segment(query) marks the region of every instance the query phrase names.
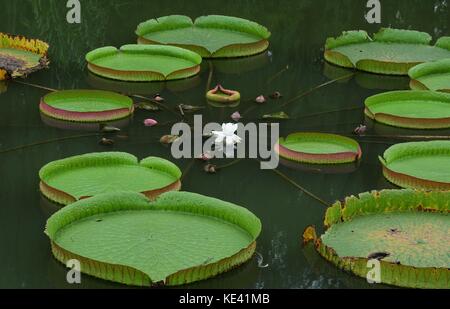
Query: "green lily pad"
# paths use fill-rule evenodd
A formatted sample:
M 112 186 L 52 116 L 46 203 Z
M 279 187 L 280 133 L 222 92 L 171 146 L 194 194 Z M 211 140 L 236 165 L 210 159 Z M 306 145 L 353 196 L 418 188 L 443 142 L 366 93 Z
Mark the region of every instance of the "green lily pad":
M 49 199 L 58 203 L 66 205 L 78 200 L 94 196 L 99 194 L 120 191 L 130 191 L 143 193 L 150 198 L 154 198 L 163 192 L 180 189 L 181 185 L 180 180 L 181 172 L 176 165 L 162 158 L 152 157 L 145 158 L 139 162 L 137 158 L 130 154 L 118 152 L 102 152 L 85 154 L 51 162 L 46 165 L 39 171 L 41 192 Z
M 90 52 L 85 56 L 88 63 L 88 69 L 95 74 L 108 78 L 126 81 L 157 81 L 183 79 L 198 74 L 200 70 L 201 58 L 198 54 L 185 49 L 172 46 L 144 45 L 123 45 L 120 50 L 111 46 L 99 48 Z
M 304 232 L 304 242 L 314 241 L 316 249 L 323 257 L 338 267 L 362 277 L 366 278 L 370 269 L 366 263 L 373 258 L 380 261 L 380 278 L 382 283 L 404 287 L 423 288 L 447 288 L 450 277 L 450 262 L 447 245 L 450 241 L 450 221 L 448 220 L 450 192 L 430 192 L 406 190 L 385 190 L 378 192 L 362 193 L 357 197 L 353 196 L 346 198 L 345 203 L 338 202 L 328 209 L 325 216 L 325 225 L 327 229 L 324 235 L 317 237 L 314 227 L 308 227 Z
M 417 31 L 383 28 L 371 38 L 365 31 L 349 31 L 336 38 L 328 38 L 326 43 L 324 56 L 327 61 L 336 65 L 374 73 L 394 75 L 407 75 L 409 69 L 420 63 L 448 58 L 450 58 L 450 37 L 441 37 L 434 46 L 430 45 L 432 38 L 429 34 Z
M 450 94 L 427 91 L 393 91 L 372 96 L 366 99 L 365 104 L 365 114 L 369 117 L 381 123 L 404 128 L 427 129 L 441 129 L 450 127 Z
M 450 92 L 450 59 L 445 59 L 432 62 L 423 63 L 412 68 L 408 73 L 411 79 L 410 87 L 413 89 L 422 90 L 430 90 L 437 91 Z
M 22 36 L 17 36 L 5 34 L 0 32 L 0 80 L 4 80 L 9 78 L 22 77 L 26 76 L 31 73 L 41 69 L 47 67 L 48 63 L 47 57 L 47 53 L 49 46 L 48 44 L 42 41 L 34 39 L 28 39 Z
M 380 160 L 383 166 L 383 175 L 390 181 L 395 184 L 405 188 L 412 188 L 430 190 L 450 190 L 450 172 L 447 167 L 450 166 L 450 141 L 430 141 L 428 142 L 415 142 L 398 144 L 393 146 L 386 150 L 383 156 Z
M 97 122 L 115 120 L 128 117 L 133 113 L 133 102 L 129 97 L 112 92 L 97 90 L 64 90 L 47 94 L 41 100 L 40 105 L 40 109 L 42 113 L 50 117 L 67 121 L 86 122 Z
M 101 195 L 77 202 L 62 209 L 52 216 L 47 222 L 46 233 L 50 237 L 53 255 L 64 264 L 71 259 L 78 259 L 81 263 L 81 272 L 103 279 L 130 285 L 147 286 L 164 284 L 169 286 L 185 284 L 209 278 L 232 269 L 245 262 L 253 255 L 261 228 L 261 224 L 258 218 L 246 209 L 220 200 L 196 194 L 184 192 L 167 192 L 151 203 L 143 194 L 123 192 Z
M 300 132 L 291 134 L 288 137 L 279 139 L 275 146 L 275 150 L 279 155 L 281 157 L 292 161 L 315 164 L 333 164 L 354 162 L 360 159 L 362 155 L 361 149 L 359 145 L 355 140 L 339 135 L 323 133 Z
M 216 15 L 211 15 L 199 17 L 194 23 L 190 17 L 181 15 L 171 15 L 155 19 L 151 19 L 138 25 L 136 32 L 138 36 L 138 42 L 142 44 L 153 44 L 174 45 L 191 50 L 206 58 L 225 58 L 247 56 L 257 54 L 267 49 L 269 45 L 268 40 L 271 34 L 266 28 L 254 22 L 244 19 L 235 17 Z

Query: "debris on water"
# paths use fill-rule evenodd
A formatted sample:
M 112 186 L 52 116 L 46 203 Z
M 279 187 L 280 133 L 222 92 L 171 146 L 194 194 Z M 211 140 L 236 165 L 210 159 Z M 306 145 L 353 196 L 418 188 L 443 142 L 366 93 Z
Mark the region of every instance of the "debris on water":
M 265 99 L 264 95 L 258 95 L 260 96 L 256 97 L 255 102 L 259 104 L 262 104 L 266 102 L 266 97 Z
M 257 260 L 258 266 L 260 268 L 266 268 L 270 265 L 268 264 L 264 264 L 263 256 L 259 252 L 255 252 Z
M 180 104 L 179 107 L 179 109 L 184 111 L 185 112 L 194 112 L 206 108 L 203 106 L 196 106 L 184 104 Z
M 376 252 L 369 254 L 367 258 L 370 260 L 371 259 L 381 260 L 385 258 L 390 256 L 390 253 L 386 252 Z
M 178 135 L 165 135 L 160 138 L 160 143 L 165 144 L 171 144 L 176 141 L 179 137 Z
M 280 92 L 276 91 L 270 95 L 270 98 L 273 99 L 279 99 L 283 96 L 282 95 Z
M 99 142 L 100 145 L 109 146 L 115 145 L 113 144 L 115 143 L 114 140 L 106 138 L 102 138 Z
M 362 125 L 360 125 L 354 129 L 354 134 L 358 135 L 362 135 L 366 133 L 367 129 L 367 126 L 360 124 Z
M 115 132 L 119 132 L 122 130 L 118 128 L 110 125 L 104 124 L 100 124 L 100 131 L 107 133 Z
M 145 119 L 144 121 L 144 125 L 150 127 L 156 126 L 159 123 L 154 119 Z
M 135 108 L 144 110 L 149 111 L 158 111 L 161 109 L 158 106 L 150 102 L 140 102 L 135 104 Z
M 204 171 L 207 173 L 216 173 L 217 171 L 217 166 L 213 164 L 206 164 L 204 167 Z
M 398 230 L 400 229 L 394 228 L 390 228 L 389 231 L 389 233 L 394 234 L 401 232 Z
M 232 119 L 237 122 L 238 121 L 242 118 L 241 114 L 237 111 L 235 112 L 231 115 L 231 117 Z
M 153 98 L 155 102 L 156 101 L 157 102 L 162 102 L 166 100 L 164 98 L 159 95 L 161 94 L 155 94 Z

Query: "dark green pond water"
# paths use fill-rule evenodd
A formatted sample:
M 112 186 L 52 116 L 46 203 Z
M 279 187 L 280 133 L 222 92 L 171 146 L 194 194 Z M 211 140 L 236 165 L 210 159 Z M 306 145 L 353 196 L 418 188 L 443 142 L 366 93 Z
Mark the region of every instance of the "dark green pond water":
M 39 100 L 47 91 L 15 82 L 0 83 L 0 288 L 72 288 L 66 281 L 66 268 L 51 256 L 49 241 L 43 232 L 46 220 L 55 208 L 42 200 L 38 187 L 38 171 L 45 163 L 70 156 L 97 151 L 127 151 L 141 158 L 152 155 L 171 159 L 170 149 L 158 143 L 160 136 L 170 133 L 171 124 L 180 118 L 175 109 L 179 103 L 208 106 L 202 111 L 204 121 L 229 122 L 231 113 L 238 111 L 245 115 L 244 122 L 257 121 L 262 115 L 283 110 L 293 118 L 280 123 L 281 136 L 301 130 L 338 133 L 349 136 L 357 125 L 365 122 L 362 105 L 367 96 L 387 90 L 408 88 L 407 78 L 391 78 L 362 74 L 321 87 L 295 100 L 299 94 L 326 82 L 352 72 L 329 67 L 322 60 L 322 47 L 326 38 L 344 30 L 359 29 L 375 32 L 379 26 L 367 24 L 364 18 L 366 1 L 294 0 L 264 1 L 246 0 L 234 1 L 212 0 L 197 1 L 137 0 L 120 1 L 82 0 L 82 22 L 78 26 L 66 23 L 66 0 L 0 0 L 1 8 L 0 31 L 40 38 L 50 43 L 51 68 L 31 75 L 26 82 L 57 89 L 106 87 L 87 73 L 84 57 L 86 52 L 104 45 L 118 46 L 136 41 L 134 31 L 138 23 L 147 19 L 177 13 L 194 17 L 206 14 L 234 15 L 256 21 L 271 29 L 270 55 L 220 62 L 205 62 L 198 78 L 175 84 L 147 86 L 138 91 L 150 96 L 158 91 L 166 100 L 166 105 L 175 112 L 164 111 L 154 115 L 144 111 L 137 112 L 132 122 L 122 130 L 113 147 L 98 145 L 101 134 L 77 130 L 67 130 L 50 126 L 42 121 L 38 108 Z M 194 288 L 375 288 L 365 281 L 335 269 L 309 249 L 301 248 L 301 234 L 307 225 L 314 224 L 321 228 L 325 207 L 273 171 L 262 171 L 255 160 L 243 160 L 212 175 L 204 173 L 202 162 L 187 159 L 175 161 L 184 170 L 183 189 L 223 199 L 246 207 L 261 218 L 264 227 L 256 248 L 270 267 L 259 268 L 256 259 L 235 270 L 213 279 L 190 285 Z M 357 170 L 336 174 L 320 173 L 281 166 L 277 169 L 290 179 L 329 203 L 349 195 L 373 189 L 393 188 L 382 176 L 377 158 L 389 145 L 404 140 L 390 137 L 394 135 L 419 135 L 424 133 L 369 124 L 368 137 L 359 138 L 363 151 L 363 159 Z M 436 36 L 449 35 L 449 5 L 447 1 L 429 0 L 382 0 L 382 25 L 426 31 Z M 213 84 L 220 83 L 229 88 L 239 90 L 244 98 L 236 108 L 217 108 L 206 105 L 204 95 L 209 75 Z M 83 275 L 81 288 L 120 287 L 122 286 Z M 284 98 L 258 106 L 252 101 L 256 96 L 280 91 Z M 143 120 L 149 117 L 155 118 L 164 125 L 152 128 L 144 127 Z M 223 160 L 215 163 L 223 165 L 231 162 Z M 449 134 L 441 131 L 426 134 Z M 114 90 L 117 86 L 105 85 Z

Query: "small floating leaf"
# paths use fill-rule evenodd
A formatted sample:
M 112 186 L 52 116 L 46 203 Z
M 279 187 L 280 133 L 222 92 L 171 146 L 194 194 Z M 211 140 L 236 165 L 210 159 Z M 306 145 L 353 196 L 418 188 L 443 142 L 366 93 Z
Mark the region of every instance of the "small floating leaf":
M 111 125 L 105 124 L 100 124 L 100 131 L 102 132 L 109 133 L 116 132 L 120 132 L 121 130 L 121 129 Z
M 181 109 L 185 112 L 195 112 L 201 110 L 205 108 L 205 106 L 197 106 L 182 104 L 180 104 L 179 107 Z
M 150 111 L 158 111 L 161 109 L 158 106 L 150 102 L 140 102 L 140 103 L 135 104 L 136 108 L 145 110 Z
M 269 114 L 263 115 L 262 119 L 289 119 L 290 117 L 283 111 L 279 112 L 277 112 Z

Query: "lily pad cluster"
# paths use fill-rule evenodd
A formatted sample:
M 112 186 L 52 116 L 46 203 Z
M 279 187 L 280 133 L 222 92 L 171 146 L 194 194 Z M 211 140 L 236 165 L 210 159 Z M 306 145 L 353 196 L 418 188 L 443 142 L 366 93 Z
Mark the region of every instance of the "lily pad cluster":
M 49 62 L 47 58 L 47 53 L 49 46 L 47 43 L 36 39 L 29 39 L 22 36 L 5 34 L 0 32 L 0 80 L 3 80 L 11 78 L 24 77 L 31 73 L 47 67 Z
M 53 256 L 64 264 L 70 259 L 80 260 L 82 272 L 103 279 L 135 286 L 179 285 L 209 278 L 231 269 L 247 261 L 253 256 L 256 246 L 256 240 L 261 230 L 261 223 L 257 217 L 244 208 L 216 199 L 188 192 L 177 192 L 181 186 L 181 172 L 178 167 L 169 161 L 155 157 L 149 157 L 139 161 L 132 154 L 113 152 L 80 155 L 48 163 L 39 171 L 41 192 L 50 200 L 66 206 L 49 218 L 45 231 L 51 241 Z

